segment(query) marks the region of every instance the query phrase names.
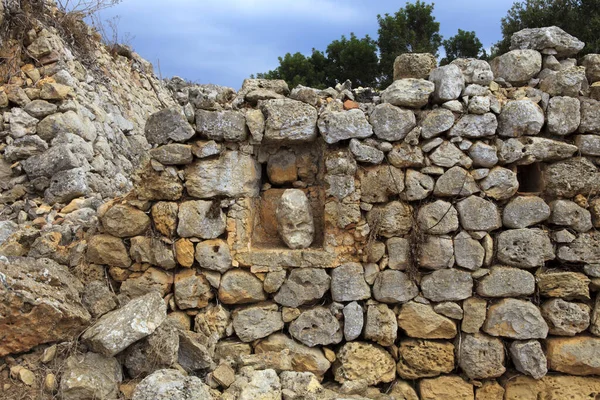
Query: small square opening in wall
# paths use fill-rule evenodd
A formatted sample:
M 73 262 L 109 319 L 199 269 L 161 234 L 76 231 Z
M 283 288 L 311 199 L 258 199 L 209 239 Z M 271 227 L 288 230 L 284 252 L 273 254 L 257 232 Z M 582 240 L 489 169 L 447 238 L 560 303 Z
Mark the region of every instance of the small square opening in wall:
M 276 211 L 282 196 L 287 189 L 297 189 L 302 191 L 308 200 L 308 206 L 312 214 L 312 220 L 314 227 L 314 237 L 309 248 L 322 248 L 324 237 L 324 202 L 325 196 L 323 184 L 323 147 L 316 143 L 284 146 L 260 149 L 264 153 L 258 158 L 262 165 L 262 186 L 260 196 L 256 201 L 254 211 L 254 220 L 252 226 L 251 247 L 255 249 L 290 249 L 279 234 Z
M 517 166 L 517 179 L 519 183 L 519 193 L 539 193 L 543 191 L 545 183 L 543 173 L 543 164 L 536 162 L 528 165 L 523 165 Z

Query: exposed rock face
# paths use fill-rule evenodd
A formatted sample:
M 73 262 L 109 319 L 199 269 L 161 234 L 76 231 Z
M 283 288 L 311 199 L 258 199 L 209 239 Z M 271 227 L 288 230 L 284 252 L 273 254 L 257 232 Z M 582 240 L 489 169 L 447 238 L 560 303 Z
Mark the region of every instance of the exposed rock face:
M 0 256 L 0 273 L 3 281 L 0 287 L 2 301 L 0 303 L 0 322 L 3 338 L 0 348 L 0 355 L 24 352 L 40 344 L 71 339 L 80 333 L 90 321 L 90 315 L 80 301 L 80 294 L 84 288 L 80 281 L 64 267 L 49 259 L 7 258 Z M 23 310 L 29 310 L 26 314 Z
M 315 231 L 312 212 L 308 199 L 302 190 L 296 189 L 287 189 L 282 195 L 278 205 L 276 213 L 277 217 L 277 229 L 281 237 L 289 248 L 294 249 L 306 248 L 310 246 L 314 239 L 314 235 Z

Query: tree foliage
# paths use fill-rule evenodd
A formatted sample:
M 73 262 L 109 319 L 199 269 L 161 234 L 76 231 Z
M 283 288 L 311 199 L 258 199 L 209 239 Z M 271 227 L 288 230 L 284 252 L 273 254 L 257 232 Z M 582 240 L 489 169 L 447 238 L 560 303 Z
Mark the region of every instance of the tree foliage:
M 510 37 L 516 32 L 525 28 L 535 28 L 556 25 L 587 44 L 580 54 L 596 53 L 600 52 L 600 14 L 600 0 L 525 0 L 515 2 L 509 10 L 506 16 L 501 21 L 503 39 L 494 45 L 493 54 L 501 54 L 510 50 Z
M 440 23 L 435 21 L 433 14 L 434 2 L 430 5 L 418 0 L 414 3 L 406 3 L 405 7 L 400 9 L 392 15 L 388 14 L 376 16 L 379 24 L 377 43 L 380 51 L 380 61 L 381 83 L 383 87 L 389 85 L 393 79 L 393 66 L 395 58 L 399 55 L 407 52 L 432 53 L 437 57 L 439 48 L 442 42 L 442 37 L 439 33 Z
M 481 42 L 477 37 L 474 31 L 465 31 L 458 28 L 458 33 L 442 43 L 445 50 L 446 56 L 441 60 L 440 65 L 446 65 L 458 58 L 479 58 L 483 59 L 487 58 L 487 54 L 485 51 Z
M 307 57 L 297 51 L 295 54 L 288 53 L 283 57 L 279 57 L 279 65 L 276 69 L 263 73 L 258 73 L 255 77 L 265 79 L 282 79 L 286 81 L 290 87 L 301 85 L 319 88 L 326 88 L 325 79 L 326 74 L 324 64 L 325 57 L 322 52 L 313 49 L 311 56 Z

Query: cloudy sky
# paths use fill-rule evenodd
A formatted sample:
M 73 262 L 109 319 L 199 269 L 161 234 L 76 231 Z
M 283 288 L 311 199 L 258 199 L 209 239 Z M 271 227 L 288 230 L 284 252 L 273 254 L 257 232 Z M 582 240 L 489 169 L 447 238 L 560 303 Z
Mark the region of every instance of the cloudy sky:
M 133 38 L 131 43 L 136 51 L 154 64 L 157 74 L 159 64 L 162 77 L 179 76 L 200 83 L 212 83 L 239 88 L 243 80 L 253 73 L 265 72 L 278 66 L 278 57 L 288 52 L 310 54 L 312 47 L 323 51 L 331 41 L 353 32 L 359 37 L 369 34 L 373 38 L 377 37 L 377 14 L 393 13 L 405 5 L 405 0 L 160 0 L 124 0 L 121 4 L 103 12 L 104 19 L 119 15 L 119 34 L 130 34 Z M 486 48 L 500 39 L 500 21 L 512 4 L 514 0 L 436 0 L 434 14 L 440 25 L 441 34 L 446 38 L 455 35 L 458 29 L 474 30 Z

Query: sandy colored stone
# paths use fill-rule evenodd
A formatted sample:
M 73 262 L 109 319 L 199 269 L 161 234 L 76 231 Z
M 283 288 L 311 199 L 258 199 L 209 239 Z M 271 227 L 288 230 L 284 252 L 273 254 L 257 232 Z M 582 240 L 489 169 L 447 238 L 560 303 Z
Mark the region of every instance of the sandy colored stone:
M 142 211 L 134 207 L 123 204 L 116 204 L 108 209 L 101 217 L 100 219 L 106 233 L 118 237 L 131 237 L 143 234 L 150 227 L 150 218 Z
M 600 338 L 587 336 L 578 336 L 569 338 L 560 338 L 556 337 L 550 338 L 546 341 L 546 354 L 548 361 L 548 366 L 550 370 L 561 372 L 574 375 L 600 375 Z
M 430 305 L 418 303 L 412 301 L 403 305 L 398 315 L 398 326 L 410 337 L 426 339 L 451 339 L 456 336 L 457 330 L 455 322 L 448 318 L 436 313 Z
M 348 342 L 341 347 L 337 353 L 337 359 L 333 367 L 334 376 L 337 382 L 342 383 L 349 381 L 365 380 L 368 385 L 375 385 L 381 383 L 387 383 L 394 380 L 396 373 L 396 366 L 394 361 L 390 354 L 380 346 L 364 342 Z
M 254 351 L 259 354 L 266 352 L 279 352 L 288 349 L 290 353 L 293 371 L 306 372 L 311 372 L 318 376 L 324 375 L 329 369 L 331 364 L 324 355 L 322 350 L 318 347 L 314 348 L 309 347 L 295 341 L 284 334 L 280 333 L 275 333 L 260 341 L 256 346 Z
M 87 261 L 93 263 L 119 267 L 128 268 L 131 264 L 131 260 L 121 239 L 115 237 L 107 234 L 101 234 L 99 235 L 92 236 L 88 243 L 87 256 Z
M 442 373 L 450 373 L 454 368 L 454 346 L 451 342 L 408 339 L 401 341 L 399 349 L 399 360 L 397 366 L 397 372 L 400 377 L 404 379 L 414 379 L 437 376 Z
M 178 204 L 173 202 L 156 202 L 151 209 L 151 213 L 155 228 L 162 234 L 168 237 L 172 237 L 176 233 L 177 226 Z
M 476 389 L 476 393 L 475 400 L 504 400 L 504 395 L 505 391 L 503 387 L 499 383 L 495 381 L 484 381 L 482 386 Z
M 561 399 L 584 400 L 593 399 L 600 391 L 600 377 L 580 377 L 568 375 L 548 375 L 538 380 L 531 377 L 521 375 L 514 377 L 506 382 L 505 389 L 505 400 L 518 400 Z
M 447 400 L 472 400 L 474 397 L 474 389 L 472 385 L 468 383 L 458 376 L 443 376 L 438 378 L 428 379 L 424 379 L 419 382 L 419 387 L 421 396 L 421 400 L 438 400 L 442 399 Z
M 487 301 L 476 297 L 472 297 L 463 301 L 463 310 L 464 314 L 461 326 L 461 331 L 468 333 L 478 333 L 485 321 L 487 310 Z
M 225 304 L 242 304 L 262 301 L 266 299 L 266 295 L 263 289 L 263 284 L 255 275 L 248 271 L 243 269 L 233 269 L 223 274 L 218 293 L 219 300 Z
M 192 266 L 194 261 L 194 244 L 188 239 L 183 238 L 176 241 L 174 247 L 175 256 L 178 264 L 184 267 L 188 268 Z
M 574 272 L 568 272 L 555 272 L 543 273 L 538 275 L 538 285 L 541 295 L 548 297 L 555 297 L 567 299 L 581 299 L 583 300 L 590 299 L 589 288 L 590 280 L 585 274 Z

